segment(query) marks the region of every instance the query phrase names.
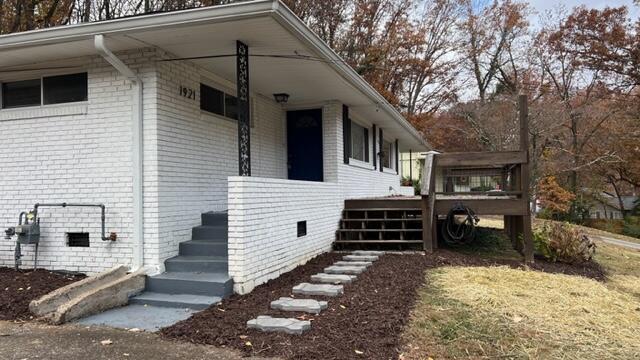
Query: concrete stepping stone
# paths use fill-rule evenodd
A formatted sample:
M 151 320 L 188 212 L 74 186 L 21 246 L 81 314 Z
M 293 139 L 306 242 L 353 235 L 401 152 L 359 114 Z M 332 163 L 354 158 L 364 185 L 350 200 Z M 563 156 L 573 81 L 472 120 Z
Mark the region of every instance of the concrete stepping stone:
M 282 332 L 290 334 L 299 335 L 310 329 L 311 325 L 310 321 L 299 320 L 294 318 L 274 318 L 270 316 L 258 316 L 258 318 L 247 321 L 247 327 L 251 329 L 256 329 L 267 332 Z
M 357 278 L 353 275 L 341 274 L 333 274 L 319 273 L 311 276 L 311 281 L 315 282 L 335 284 L 346 284 L 351 282 Z
M 359 262 L 363 261 L 372 262 L 378 260 L 379 256 L 363 255 L 347 255 L 343 257 L 343 260 L 350 261 L 359 261 Z
M 300 295 L 307 295 L 330 296 L 337 296 L 343 294 L 344 290 L 343 285 L 325 284 L 320 284 L 302 283 L 293 287 L 293 293 Z
M 325 301 L 319 301 L 312 299 L 298 299 L 287 297 L 280 297 L 279 299 L 271 302 L 271 308 L 273 309 L 287 311 L 305 312 L 315 314 L 319 314 L 320 312 L 328 307 L 328 303 Z
M 357 250 L 353 252 L 352 251 L 352 255 L 365 256 L 379 256 L 384 255 L 385 252 L 383 251 L 371 251 L 361 250 Z
M 324 272 L 328 274 L 343 274 L 356 275 L 360 274 L 366 270 L 366 266 L 330 266 L 326 268 L 325 267 Z
M 367 261 L 336 261 L 338 262 L 334 263 L 334 266 L 362 266 L 367 267 L 372 265 L 374 263 Z

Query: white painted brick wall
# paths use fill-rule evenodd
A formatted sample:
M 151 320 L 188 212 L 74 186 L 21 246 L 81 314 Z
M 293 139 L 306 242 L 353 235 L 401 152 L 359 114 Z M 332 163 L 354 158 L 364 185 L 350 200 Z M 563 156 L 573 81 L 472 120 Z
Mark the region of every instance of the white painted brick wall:
M 179 242 L 190 240 L 192 227 L 200 225 L 200 214 L 209 211 L 227 210 L 227 178 L 238 174 L 237 122 L 200 111 L 199 84 L 207 75 L 188 62 L 163 62 L 158 64 L 158 150 L 158 190 L 159 196 L 158 209 L 159 237 L 156 262 L 161 266 L 164 259 L 177 255 Z M 252 175 L 279 178 L 286 177 L 286 148 L 284 134 L 284 113 L 280 106 L 270 99 L 254 94 L 253 120 L 254 126 L 251 130 Z M 178 90 L 181 85 L 197 90 L 196 100 L 190 100 L 180 96 Z
M 330 250 L 338 228 L 345 199 L 382 196 L 407 192 L 400 185 L 400 178 L 397 174 L 343 164 L 342 105 L 338 102 L 329 102 L 323 108 L 324 182 L 311 182 L 253 177 L 229 177 L 228 205 L 229 213 L 229 273 L 234 279 L 234 290 L 242 294 L 250 292 L 254 287 L 274 278 L 317 255 Z M 307 220 L 307 236 L 297 237 L 297 222 Z
M 343 206 L 343 196 L 338 183 L 297 181 L 278 179 L 233 176 L 229 178 L 229 272 L 235 281 L 234 290 L 240 293 L 248 293 L 256 286 L 274 278 L 317 255 L 330 250 Z M 297 237 L 297 221 L 307 221 L 307 236 Z
M 2 229 L 17 225 L 19 212 L 31 209 L 36 202 L 65 202 L 104 203 L 106 207 L 106 230 L 119 233 L 117 242 L 103 242 L 100 238 L 100 210 L 95 208 L 40 208 L 42 234 L 39 253 L 38 265 L 47 268 L 94 273 L 110 268 L 117 264 L 130 264 L 132 260 L 132 238 L 131 115 L 131 84 L 100 57 L 90 57 L 84 62 L 83 71 L 88 71 L 88 101 L 84 103 L 0 110 L 0 198 L 0 225 Z M 154 55 L 152 51 L 141 49 L 120 54 L 123 60 L 139 71 L 145 82 L 151 84 L 155 75 L 148 60 Z M 90 232 L 91 247 L 86 248 L 66 246 L 66 232 Z M 3 239 L 0 243 L 0 266 L 12 266 L 14 242 Z M 23 266 L 33 266 L 33 246 L 24 246 Z M 153 89 L 145 95 L 153 97 Z

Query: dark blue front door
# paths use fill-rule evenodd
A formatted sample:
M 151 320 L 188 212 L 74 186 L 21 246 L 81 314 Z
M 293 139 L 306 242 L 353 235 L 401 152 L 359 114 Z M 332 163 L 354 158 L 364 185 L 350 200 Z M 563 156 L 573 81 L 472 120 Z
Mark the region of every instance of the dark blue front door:
M 287 113 L 288 174 L 288 178 L 292 180 L 319 181 L 323 181 L 323 155 L 322 132 L 322 109 L 314 109 L 312 110 L 291 111 Z

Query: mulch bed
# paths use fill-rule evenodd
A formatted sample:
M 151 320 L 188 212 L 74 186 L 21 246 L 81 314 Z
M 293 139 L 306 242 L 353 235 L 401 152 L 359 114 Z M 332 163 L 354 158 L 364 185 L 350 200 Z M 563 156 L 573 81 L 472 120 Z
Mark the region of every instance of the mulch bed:
M 65 274 L 42 269 L 16 271 L 12 268 L 0 267 L 0 320 L 15 320 L 22 321 L 32 319 L 31 315 L 28 308 L 30 302 L 56 289 L 84 278 L 86 275 L 76 274 Z
M 521 269 L 522 262 L 507 260 L 490 260 L 442 249 L 430 255 L 420 253 L 384 255 L 377 261 L 353 283 L 345 286 L 345 295 L 334 298 L 311 297 L 320 300 L 329 300 L 329 308 L 318 315 L 286 312 L 269 309 L 270 302 L 282 296 L 291 296 L 291 288 L 301 282 L 310 282 L 309 277 L 337 261 L 345 254 L 329 253 L 321 255 L 287 273 L 256 288 L 249 294 L 243 296 L 235 295 L 214 306 L 170 327 L 160 330 L 165 337 L 199 343 L 238 349 L 247 355 L 276 356 L 289 359 L 397 359 L 402 346 L 401 335 L 417 296 L 417 290 L 424 282 L 426 269 L 444 266 L 480 266 L 503 265 Z M 268 333 L 246 329 L 246 322 L 260 315 L 268 315 L 282 317 L 295 317 L 312 320 L 312 329 L 300 336 L 277 333 Z M 577 275 L 602 280 L 605 275 L 598 266 L 576 266 L 538 261 L 532 268 L 539 271 Z

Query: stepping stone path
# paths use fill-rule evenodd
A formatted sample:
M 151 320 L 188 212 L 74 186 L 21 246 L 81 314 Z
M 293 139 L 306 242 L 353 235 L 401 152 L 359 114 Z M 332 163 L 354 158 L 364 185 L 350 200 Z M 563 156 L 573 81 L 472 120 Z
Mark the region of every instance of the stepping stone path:
M 372 256 L 379 256 L 384 255 L 384 252 L 382 251 L 373 251 L 357 250 L 352 253 L 353 255 Z
M 328 302 L 324 301 L 319 301 L 312 299 L 296 299 L 288 297 L 282 297 L 278 300 L 271 302 L 271 308 L 277 310 L 290 311 L 305 312 L 315 314 L 319 314 L 320 312 L 328 307 Z
M 274 318 L 270 316 L 258 316 L 257 318 L 247 321 L 247 328 L 257 329 L 268 332 L 276 331 L 290 334 L 299 335 L 305 331 L 310 329 L 311 325 L 311 321 L 305 321 L 292 318 Z
M 378 260 L 379 256 L 369 255 L 348 255 L 343 257 L 344 260 L 349 261 L 363 261 L 372 262 Z
M 335 266 L 331 266 L 324 269 L 324 272 L 328 274 L 345 274 L 356 275 L 360 274 L 366 270 L 366 266 L 337 266 L 333 265 Z
M 362 266 L 367 267 L 373 264 L 372 262 L 362 261 L 339 261 L 335 263 L 334 266 Z
M 308 295 L 329 296 L 334 297 L 343 294 L 343 285 L 321 284 L 302 283 L 293 287 L 293 293 L 299 295 Z
M 314 282 L 324 283 L 339 284 L 347 284 L 352 282 L 357 277 L 353 275 L 333 274 L 319 273 L 311 276 L 311 281 Z
M 343 284 L 348 284 L 355 280 L 357 275 L 363 272 L 385 252 L 378 251 L 367 251 L 359 250 L 343 257 L 343 261 L 339 261 L 324 269 L 324 273 L 319 273 L 311 276 L 311 281 L 317 283 L 301 283 L 292 288 L 292 294 L 310 296 L 337 296 L 343 294 L 344 290 Z M 311 322 L 292 318 L 276 318 L 269 316 L 260 316 L 247 322 L 247 328 L 265 331 L 275 331 L 299 335 L 311 328 Z M 271 308 L 276 310 L 302 312 L 318 314 L 329 306 L 327 302 L 313 299 L 282 297 L 277 300 L 271 302 Z

